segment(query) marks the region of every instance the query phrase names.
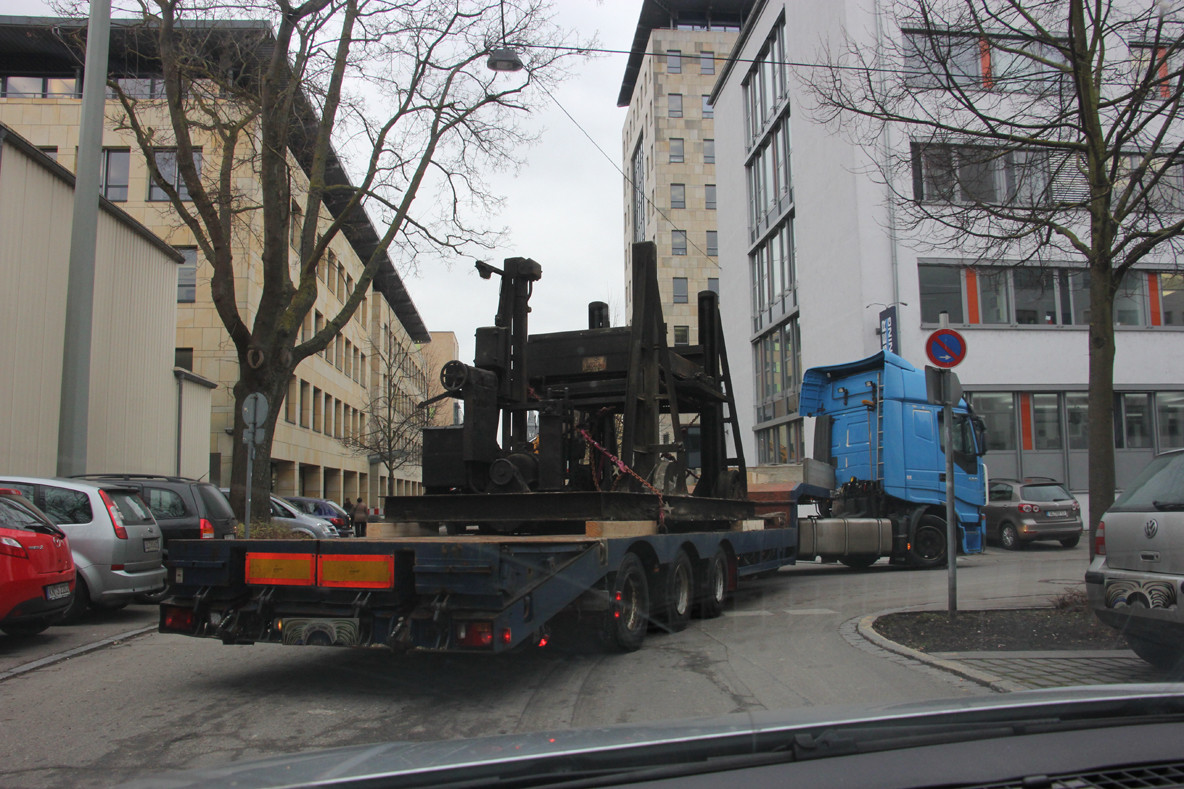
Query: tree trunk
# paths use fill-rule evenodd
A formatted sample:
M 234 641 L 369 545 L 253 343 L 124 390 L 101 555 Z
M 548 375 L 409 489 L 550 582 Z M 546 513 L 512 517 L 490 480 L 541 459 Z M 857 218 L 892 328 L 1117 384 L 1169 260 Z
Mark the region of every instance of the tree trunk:
M 234 426 L 230 502 L 237 516 L 246 524 L 245 505 L 247 447 L 241 439 L 246 428 L 243 413 L 243 405 L 247 396 L 254 392 L 261 392 L 268 400 L 268 415 L 263 429 L 264 437 L 256 446 L 252 472 L 252 523 L 267 522 L 271 519 L 269 496 L 272 490 L 271 467 L 272 446 L 276 422 L 286 396 L 291 370 L 279 370 L 265 366 L 257 370 L 240 363 L 240 379 L 234 388 Z
M 1105 512 L 1113 502 L 1115 487 L 1115 453 L 1113 369 L 1115 354 L 1115 331 L 1113 317 L 1113 274 L 1108 261 L 1095 261 L 1091 266 L 1089 350 L 1088 437 L 1088 465 L 1089 503 L 1088 522 L 1090 558 L 1093 558 L 1094 542 L 1097 526 Z

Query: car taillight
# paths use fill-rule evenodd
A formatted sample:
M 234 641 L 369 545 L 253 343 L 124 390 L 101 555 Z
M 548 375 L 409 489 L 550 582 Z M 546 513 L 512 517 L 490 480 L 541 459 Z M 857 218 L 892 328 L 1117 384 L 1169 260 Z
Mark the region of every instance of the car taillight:
M 108 512 L 111 519 L 115 534 L 120 539 L 128 540 L 128 535 L 123 523 L 122 518 L 116 506 L 110 496 L 105 491 L 99 490 L 100 496 Z
M 1019 507 L 1020 512 L 1034 514 L 1040 512 L 1040 507 L 1037 505 L 1022 503 Z
M 200 539 L 213 539 L 215 536 L 214 526 L 208 519 L 202 518 L 199 523 L 200 533 Z
M 1105 527 L 1104 522 L 1100 521 L 1095 534 L 1094 543 L 1094 555 L 1106 555 L 1105 534 Z
M 15 538 L 7 537 L 0 537 L 0 555 L 4 555 L 11 556 L 22 559 L 28 559 L 28 555 L 24 547 Z
M 335 526 L 342 529 L 345 525 L 345 519 L 340 517 L 331 517 L 330 522 Z

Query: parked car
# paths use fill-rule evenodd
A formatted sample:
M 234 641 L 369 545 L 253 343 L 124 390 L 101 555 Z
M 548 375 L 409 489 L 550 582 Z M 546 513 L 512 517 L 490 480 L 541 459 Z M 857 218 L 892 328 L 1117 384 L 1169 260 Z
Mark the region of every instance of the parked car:
M 289 497 L 284 499 L 303 513 L 328 521 L 337 528 L 340 537 L 354 537 L 354 531 L 350 521 L 350 517 L 341 506 L 329 500 L 309 497 Z
M 216 539 L 233 538 L 237 519 L 225 495 L 215 486 L 207 482 L 176 476 L 141 474 L 90 474 L 77 478 L 117 481 L 137 490 L 157 521 L 163 539 L 162 552 L 167 559 L 168 544 L 175 539 Z
M 339 535 L 336 528 L 328 521 L 301 512 L 293 506 L 275 494 L 270 494 L 271 508 L 271 522 L 286 525 L 291 531 L 304 534 L 315 539 L 337 538 Z M 229 496 L 229 488 L 222 488 L 223 495 Z
M 1080 505 L 1060 483 L 1048 478 L 1027 478 L 1023 480 L 1000 478 L 991 480 L 986 503 L 983 508 L 987 539 L 996 541 L 1005 549 L 1018 550 L 1030 542 L 1040 540 L 1056 540 L 1066 548 L 1075 547 L 1080 541 L 1083 529 Z
M 16 489 L 0 488 L 0 629 L 12 636 L 32 635 L 41 632 L 63 615 L 70 604 L 75 581 L 75 569 L 66 535 Z
M 102 608 L 119 608 L 133 601 L 137 595 L 156 591 L 165 586 L 165 569 L 162 564 L 160 528 L 135 488 L 116 482 L 73 479 L 10 476 L 0 478 L 0 487 L 14 489 L 40 509 L 67 534 L 76 573 L 75 589 L 64 619 L 78 619 L 91 605 Z
M 1095 556 L 1085 577 L 1090 604 L 1099 619 L 1122 633 L 1133 651 L 1150 664 L 1175 672 L 1184 667 L 1184 603 L 1180 598 L 1184 581 L 1184 450 L 1176 450 L 1154 458 L 1109 508 L 1098 525 L 1094 543 Z

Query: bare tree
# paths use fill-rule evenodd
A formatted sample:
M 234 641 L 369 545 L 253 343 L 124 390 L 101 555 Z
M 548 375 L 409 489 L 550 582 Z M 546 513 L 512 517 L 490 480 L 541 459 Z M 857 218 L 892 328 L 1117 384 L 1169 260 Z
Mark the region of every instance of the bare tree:
M 502 4 L 494 0 L 244 0 L 128 0 L 124 9 L 139 21 L 120 25 L 129 75 L 157 70 L 157 80 L 111 78 L 110 86 L 123 108 L 119 121 L 146 158 L 159 199 L 169 203 L 212 267 L 213 301 L 237 356 L 239 375 L 235 387 L 235 436 L 242 434 L 241 402 L 251 393 L 263 392 L 271 407 L 253 474 L 254 518 L 265 519 L 273 429 L 293 371 L 302 360 L 324 349 L 352 316 L 374 282 L 391 268 L 390 255 L 407 265 L 426 250 L 453 254 L 470 245 L 486 246 L 496 237 L 483 227 L 498 198 L 488 192 L 482 173 L 519 164 L 517 157 L 531 138 L 520 122 L 543 89 L 562 77 L 573 53 L 563 33 L 552 26 L 544 0 Z M 339 310 L 308 338 L 300 338 L 301 328 L 318 295 L 317 268 L 333 239 L 352 230 L 368 238 L 359 248 L 365 267 Z M 507 75 L 489 70 L 485 63 L 492 49 L 530 42 L 525 70 Z M 246 446 L 236 440 L 230 498 L 241 513 L 246 483 Z M 262 282 L 246 281 L 248 255 L 261 260 Z M 334 141 L 358 171 L 349 179 Z M 367 212 L 376 216 L 378 230 L 371 233 Z
M 880 12 L 895 25 L 882 47 L 867 49 L 850 39 L 826 54 L 826 67 L 802 75 L 816 101 L 820 118 L 846 128 L 870 153 L 880 176 L 890 187 L 906 232 L 919 243 L 958 252 L 961 258 L 1037 266 L 1051 262 L 1079 261 L 1089 300 L 1089 479 L 1091 535 L 1115 496 L 1114 403 L 1115 301 L 1127 273 L 1144 260 L 1172 267 L 1184 244 L 1184 134 L 1179 121 L 1184 95 L 1184 26 L 1171 4 L 1120 0 L 889 0 Z M 912 144 L 892 150 L 884 143 L 887 127 L 902 128 Z
M 422 430 L 433 423 L 435 409 L 449 405 L 440 403 L 419 407 L 429 396 L 429 377 L 423 366 L 416 362 L 416 351 L 399 345 L 389 338 L 382 341 L 386 348 L 372 346 L 372 357 L 378 361 L 377 369 L 378 381 L 369 389 L 370 395 L 365 407 L 365 420 L 358 431 L 344 435 L 340 441 L 349 449 L 379 460 L 387 470 L 387 488 L 383 493 L 390 496 L 394 493 L 393 482 L 395 471 L 409 465 L 419 465 L 422 460 Z

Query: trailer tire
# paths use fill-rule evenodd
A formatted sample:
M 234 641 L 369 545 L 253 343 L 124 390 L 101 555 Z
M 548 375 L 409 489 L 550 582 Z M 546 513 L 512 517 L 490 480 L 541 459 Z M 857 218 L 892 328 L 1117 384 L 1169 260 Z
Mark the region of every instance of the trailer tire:
M 916 567 L 927 568 L 939 567 L 946 563 L 947 548 L 946 541 L 946 523 L 945 519 L 931 513 L 927 513 L 920 516 L 913 534 L 910 555 L 911 563 Z
M 711 558 L 708 563 L 704 574 L 702 592 L 698 606 L 698 616 L 705 619 L 721 616 L 727 598 L 729 577 L 729 565 L 727 553 L 720 547 Z
M 665 573 L 665 578 L 662 615 L 660 619 L 662 627 L 670 632 L 680 632 L 688 626 L 694 606 L 696 590 L 693 565 L 685 550 L 679 549 Z
M 647 632 L 650 616 L 649 590 L 647 576 L 642 562 L 635 553 L 626 553 L 609 586 L 609 605 L 602 628 L 601 640 L 608 651 L 630 652 L 639 649 Z

